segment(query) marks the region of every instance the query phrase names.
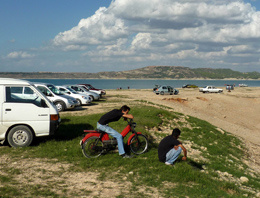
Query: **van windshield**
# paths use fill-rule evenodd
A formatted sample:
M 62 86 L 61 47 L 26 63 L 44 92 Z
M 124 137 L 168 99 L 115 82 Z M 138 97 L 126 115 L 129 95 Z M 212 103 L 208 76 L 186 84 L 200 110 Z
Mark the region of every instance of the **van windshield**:
M 63 95 L 60 90 L 55 87 L 56 86 L 51 85 L 47 85 L 47 86 L 54 94 L 59 95 Z

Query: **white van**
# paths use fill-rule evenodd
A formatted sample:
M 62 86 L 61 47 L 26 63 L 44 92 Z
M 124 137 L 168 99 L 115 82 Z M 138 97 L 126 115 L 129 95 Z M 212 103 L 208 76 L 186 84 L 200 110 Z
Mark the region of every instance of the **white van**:
M 33 140 L 34 137 L 53 135 L 57 130 L 61 120 L 57 108 L 30 82 L 22 80 L 6 78 L 0 78 L 0 112 L 1 110 L 0 119 L 0 140 L 2 144 L 6 139 L 11 147 L 22 147 L 29 146 Z
M 80 105 L 76 99 L 67 95 L 62 94 L 57 87 L 56 88 L 53 84 L 45 83 L 39 84 L 35 83 L 35 85 L 48 99 L 54 103 L 57 108 L 59 112 L 68 109 L 72 109 L 77 106 L 81 106 Z

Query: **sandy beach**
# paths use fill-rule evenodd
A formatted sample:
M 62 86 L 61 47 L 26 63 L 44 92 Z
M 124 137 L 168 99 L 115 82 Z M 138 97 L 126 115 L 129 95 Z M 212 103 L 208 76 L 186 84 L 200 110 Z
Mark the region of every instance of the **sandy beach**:
M 179 89 L 179 95 L 157 95 L 150 90 L 107 90 L 107 94 L 106 98 L 108 101 L 111 96 L 116 96 L 121 98 L 120 103 L 131 105 L 131 101 L 138 100 L 144 100 L 155 104 L 173 108 L 173 111 L 182 113 L 186 115 L 190 115 L 207 121 L 212 124 L 238 137 L 246 144 L 249 153 L 247 161 L 248 165 L 260 173 L 260 93 L 260 87 L 237 87 L 229 93 L 223 86 L 224 93 L 212 93 L 204 94 L 198 91 L 198 89 Z M 97 105 L 87 106 L 87 111 L 82 111 L 79 113 L 91 113 L 103 111 L 108 108 L 113 108 L 121 104 L 105 103 L 100 103 Z

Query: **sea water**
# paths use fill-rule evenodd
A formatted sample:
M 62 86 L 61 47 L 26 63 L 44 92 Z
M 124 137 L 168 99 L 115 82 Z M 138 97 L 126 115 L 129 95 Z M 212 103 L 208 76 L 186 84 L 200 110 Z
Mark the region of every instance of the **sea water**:
M 193 84 L 202 87 L 209 85 L 215 86 L 218 87 L 224 87 L 227 85 L 236 85 L 234 86 L 238 88 L 239 84 L 245 84 L 249 86 L 250 87 L 260 87 L 260 80 L 160 80 L 152 79 L 154 80 L 140 79 L 26 79 L 29 81 L 33 82 L 50 83 L 56 85 L 62 85 L 85 84 L 90 84 L 96 88 L 103 89 L 152 89 L 157 85 L 167 85 L 171 86 L 175 88 L 180 88 L 185 84 Z

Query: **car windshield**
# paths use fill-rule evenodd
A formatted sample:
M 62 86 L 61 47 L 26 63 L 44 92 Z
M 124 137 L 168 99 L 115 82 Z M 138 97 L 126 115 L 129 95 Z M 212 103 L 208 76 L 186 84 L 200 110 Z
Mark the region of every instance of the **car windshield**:
M 88 91 L 84 86 L 80 86 L 80 89 L 81 87 L 84 91 Z
M 67 90 L 68 90 L 74 94 L 77 94 L 77 92 L 71 88 L 67 88 Z
M 86 91 L 89 91 L 89 87 L 85 85 L 81 85 L 80 87 Z
M 76 86 L 72 86 L 67 88 L 70 88 L 76 91 L 76 92 L 81 91 L 80 88 L 79 88 Z
M 91 89 L 96 89 L 91 85 L 87 85 L 88 88 Z
M 51 85 L 47 85 L 47 86 L 54 94 L 59 95 L 63 95 L 60 90 L 55 87 L 56 86 Z

